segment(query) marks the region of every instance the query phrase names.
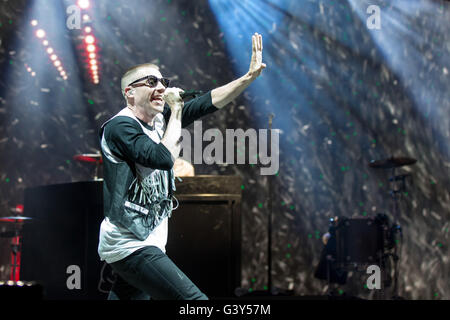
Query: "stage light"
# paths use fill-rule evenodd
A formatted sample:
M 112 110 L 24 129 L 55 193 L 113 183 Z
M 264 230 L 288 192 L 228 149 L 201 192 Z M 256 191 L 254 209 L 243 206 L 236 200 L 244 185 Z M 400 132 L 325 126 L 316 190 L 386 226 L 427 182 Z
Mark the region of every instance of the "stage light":
M 95 37 L 91 36 L 93 35 L 89 35 L 85 37 L 85 42 L 88 44 L 93 44 L 95 41 Z
M 65 71 L 62 71 L 60 72 L 61 76 L 65 76 L 66 75 Z
M 40 29 L 39 28 L 36 32 L 36 36 L 39 38 L 41 38 L 45 37 L 46 34 L 44 30 Z
M 61 64 L 62 63 L 58 60 L 56 60 L 55 62 L 54 60 L 54 65 L 55 67 L 59 67 Z
M 47 50 L 48 55 L 49 54 L 52 54 L 54 52 L 53 48 L 49 47 Z
M 82 9 L 86 9 L 89 8 L 90 5 L 89 0 L 80 0 L 77 2 L 78 6 Z
M 31 72 L 32 70 L 29 66 L 27 69 L 28 72 Z
M 53 61 L 57 60 L 57 55 L 54 54 L 50 56 L 50 59 Z
M 38 25 L 38 21 L 36 20 L 32 20 L 31 23 L 32 26 L 37 26 Z
M 63 69 L 62 65 L 61 67 L 60 65 L 57 69 L 58 71 L 62 71 Z
M 48 46 L 49 42 L 47 40 L 43 40 L 43 42 L 42 42 L 44 46 Z
M 88 72 L 91 76 L 95 76 L 98 82 L 98 66 L 99 62 L 96 60 L 98 56 L 97 51 L 98 50 L 96 44 L 97 40 L 94 34 L 94 28 L 89 25 L 83 27 L 84 33 L 84 38 L 82 40 L 85 45 L 84 47 L 85 53 L 88 58 L 86 62 L 86 68 Z M 77 1 L 78 6 L 83 9 L 87 8 L 89 5 L 89 1 L 83 1 L 79 0 L 81 1 Z M 83 13 L 82 18 L 84 23 L 89 22 L 93 19 L 87 13 Z M 91 77 L 91 81 L 96 80 Z
M 35 72 L 31 72 L 31 76 L 33 77 L 37 74 Z

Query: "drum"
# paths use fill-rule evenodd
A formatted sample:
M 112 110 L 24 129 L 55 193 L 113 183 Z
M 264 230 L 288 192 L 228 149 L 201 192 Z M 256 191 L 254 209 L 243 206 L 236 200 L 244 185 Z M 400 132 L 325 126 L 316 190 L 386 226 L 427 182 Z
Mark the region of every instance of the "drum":
M 336 231 L 336 261 L 339 267 L 358 266 L 372 264 L 379 264 L 383 255 L 384 239 L 384 233 L 383 226 L 378 219 L 366 218 L 340 218 L 337 224 Z

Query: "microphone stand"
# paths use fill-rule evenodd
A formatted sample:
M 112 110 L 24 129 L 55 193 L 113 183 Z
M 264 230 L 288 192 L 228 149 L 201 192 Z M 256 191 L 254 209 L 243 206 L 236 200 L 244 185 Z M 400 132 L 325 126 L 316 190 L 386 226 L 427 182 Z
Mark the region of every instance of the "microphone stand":
M 272 281 L 272 216 L 273 200 L 272 202 L 273 188 L 272 178 L 270 175 L 268 178 L 268 188 L 269 192 L 268 203 L 268 289 L 270 294 L 274 293 L 273 292 Z M 268 149 L 269 153 L 268 154 L 272 155 L 271 144 L 272 122 L 274 115 L 272 112 L 269 116 L 269 130 Z
M 234 292 L 236 296 L 240 297 L 251 296 L 259 296 L 288 295 L 292 295 L 294 291 L 290 290 L 284 290 L 273 287 L 272 282 L 272 220 L 273 198 L 273 177 L 269 176 L 268 179 L 268 193 L 269 191 L 268 200 L 268 243 L 267 247 L 268 255 L 268 275 L 267 273 L 268 281 L 268 286 L 267 290 L 259 291 L 253 291 L 252 293 L 248 293 L 248 291 L 243 288 L 236 288 Z M 268 154 L 272 155 L 271 144 L 272 120 L 275 116 L 272 112 L 269 116 L 269 137 L 268 141 L 269 145 L 268 150 Z

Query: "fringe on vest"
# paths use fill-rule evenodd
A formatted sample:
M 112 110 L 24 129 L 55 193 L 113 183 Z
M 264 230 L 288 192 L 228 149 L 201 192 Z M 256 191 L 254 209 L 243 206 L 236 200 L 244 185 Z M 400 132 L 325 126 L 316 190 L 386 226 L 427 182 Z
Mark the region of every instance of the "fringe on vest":
M 129 188 L 128 195 L 128 201 L 150 210 L 143 218 L 144 227 L 149 228 L 152 230 L 158 226 L 166 217 L 170 218 L 173 210 L 177 209 L 178 205 L 178 201 L 175 197 L 170 195 L 168 180 L 164 171 L 158 170 L 143 179 L 137 177 L 132 183 Z M 172 186 L 172 190 L 175 191 L 175 178 L 174 178 L 173 169 L 171 173 Z M 177 203 L 175 209 L 173 206 L 172 197 Z

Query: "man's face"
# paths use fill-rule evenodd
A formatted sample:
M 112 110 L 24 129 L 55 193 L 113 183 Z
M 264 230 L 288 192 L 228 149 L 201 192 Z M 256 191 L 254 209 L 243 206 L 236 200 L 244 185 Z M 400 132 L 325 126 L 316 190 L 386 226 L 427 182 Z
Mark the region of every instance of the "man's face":
M 158 81 L 156 87 L 152 88 L 146 83 L 146 79 L 133 84 L 131 89 L 135 89 L 134 98 L 134 104 L 139 107 L 143 108 L 147 114 L 151 114 L 163 112 L 165 103 L 163 99 L 163 95 L 165 91 L 165 88 L 160 81 Z M 161 73 L 156 69 L 149 67 L 143 67 L 139 72 L 139 78 L 151 75 L 155 76 L 158 78 L 162 78 Z

